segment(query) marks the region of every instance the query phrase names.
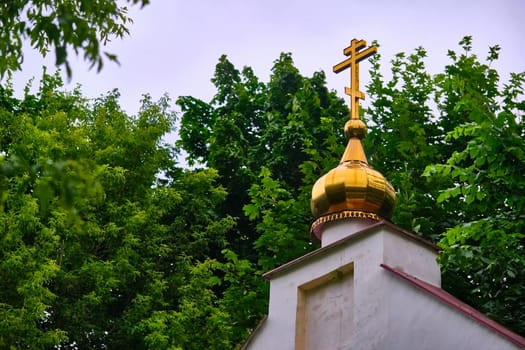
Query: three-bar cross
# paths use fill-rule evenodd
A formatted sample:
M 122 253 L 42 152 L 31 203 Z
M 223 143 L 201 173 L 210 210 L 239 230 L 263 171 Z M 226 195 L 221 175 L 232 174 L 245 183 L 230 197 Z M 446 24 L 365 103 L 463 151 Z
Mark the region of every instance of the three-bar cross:
M 349 67 L 351 72 L 350 76 L 351 80 L 351 87 L 345 87 L 345 93 L 350 96 L 351 102 L 350 119 L 359 119 L 359 99 L 364 99 L 365 97 L 364 93 L 359 90 L 359 62 L 369 57 L 377 52 L 377 47 L 373 46 L 361 51 L 367 45 L 365 40 L 361 40 L 353 39 L 349 47 L 345 48 L 343 52 L 345 56 L 349 56 L 350 57 L 333 67 L 333 71 L 337 73 Z

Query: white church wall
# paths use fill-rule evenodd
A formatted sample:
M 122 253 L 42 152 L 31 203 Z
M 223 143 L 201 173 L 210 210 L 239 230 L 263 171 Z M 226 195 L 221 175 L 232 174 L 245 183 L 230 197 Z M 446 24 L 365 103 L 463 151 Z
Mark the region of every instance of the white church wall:
M 389 318 L 388 325 L 388 335 L 383 340 L 382 346 L 377 349 L 404 350 L 408 349 L 429 350 L 467 349 L 486 350 L 497 350 L 520 349 L 520 347 L 494 332 L 490 332 L 487 328 L 468 316 L 454 309 L 414 286 L 392 275 L 387 271 L 383 272 L 388 290 L 388 312 Z M 369 347 L 356 347 L 364 349 Z
M 403 233 L 399 230 L 391 230 L 391 234 L 386 235 L 383 243 L 384 247 L 384 251 L 383 262 L 390 266 L 398 267 L 403 271 L 439 287 L 441 283 L 441 275 L 439 266 L 436 260 L 437 254 L 436 248 L 427 243 L 415 242 L 411 234 Z M 342 239 L 346 239 L 353 235 L 359 235 L 375 222 L 365 219 L 352 221 L 342 220 L 326 223 L 324 229 L 322 236 L 322 247 L 325 247 Z M 389 226 L 375 227 L 373 231 L 380 230 L 391 229 Z M 372 232 L 366 232 L 367 236 Z
M 335 242 L 268 273 L 270 280 L 270 301 L 268 317 L 262 327 L 253 336 L 245 349 L 276 350 L 351 349 L 401 350 L 410 349 L 426 350 L 435 349 L 492 349 L 496 350 L 516 349 L 514 345 L 493 332 L 432 296 L 423 292 L 385 270 L 380 264 L 385 264 L 435 286 L 440 284 L 439 268 L 436 262 L 436 251 L 431 247 L 388 225 L 382 225 Z
M 346 286 L 369 285 L 375 287 L 366 290 L 355 288 L 353 308 L 354 323 L 360 330 L 360 336 L 372 342 L 377 341 L 377 335 L 374 331 L 378 322 L 386 322 L 386 315 L 381 316 L 382 304 L 385 300 L 379 280 L 381 271 L 380 265 L 383 258 L 383 235 L 380 231 L 364 236 L 358 237 L 350 243 L 331 247 L 328 254 L 321 254 L 302 260 L 296 266 L 272 278 L 270 288 L 270 301 L 268 317 L 262 330 L 255 336 L 248 349 L 301 349 L 295 347 L 297 330 L 298 303 L 301 292 L 300 287 L 305 286 L 316 280 L 331 274 L 337 275 L 337 271 L 345 272 L 349 265 L 353 267 L 353 282 Z M 332 315 L 340 311 L 337 303 L 333 303 L 325 311 L 328 315 Z M 342 344 L 350 343 L 344 337 L 336 340 Z M 323 336 L 319 334 L 311 334 L 310 337 Z M 333 293 L 333 289 L 324 293 Z M 343 327 L 352 327 L 351 323 Z M 312 328 L 308 332 L 317 332 Z M 341 316 L 344 320 L 347 314 Z M 339 288 L 338 293 L 343 293 Z
M 358 220 L 349 221 L 347 220 L 341 220 L 324 223 L 322 237 L 321 246 L 324 247 L 335 242 L 352 235 L 354 233 L 364 230 L 371 225 L 374 221 L 370 219 L 360 219 Z
M 336 349 L 342 346 L 349 345 L 354 334 L 354 277 L 353 264 L 349 264 L 305 284 L 298 287 L 298 296 L 296 326 L 295 345 L 295 350 Z
M 407 273 L 424 281 L 439 287 L 441 286 L 441 275 L 440 268 L 437 262 L 437 251 L 426 245 L 414 243 L 411 237 L 398 234 L 386 234 L 384 238 L 384 249 L 383 262 L 387 265 Z

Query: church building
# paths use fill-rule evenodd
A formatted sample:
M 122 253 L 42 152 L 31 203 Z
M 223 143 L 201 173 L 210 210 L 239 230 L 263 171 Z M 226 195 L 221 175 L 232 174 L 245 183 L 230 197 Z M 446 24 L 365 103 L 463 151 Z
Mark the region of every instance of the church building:
M 315 219 L 311 227 L 311 234 L 321 242 L 321 248 L 266 273 L 263 277 L 270 282 L 269 314 L 252 333 L 242 349 L 255 350 L 326 350 L 333 349 L 422 350 L 481 349 L 492 350 L 525 349 L 525 338 L 509 330 L 441 289 L 441 272 L 436 260 L 438 252 L 437 246 L 389 222 L 395 203 L 395 190 L 384 176 L 369 166 L 361 141 L 366 133 L 366 126 L 359 116 L 359 99 L 365 98 L 358 85 L 358 64 L 378 50 L 373 46 L 366 48 L 366 41 L 354 39 L 343 53 L 349 57 L 333 68 L 336 73 L 350 67 L 352 86 L 344 89 L 351 99 L 351 115 L 345 126 L 345 134 L 349 140 L 339 165 L 320 178 L 312 189 L 311 209 Z

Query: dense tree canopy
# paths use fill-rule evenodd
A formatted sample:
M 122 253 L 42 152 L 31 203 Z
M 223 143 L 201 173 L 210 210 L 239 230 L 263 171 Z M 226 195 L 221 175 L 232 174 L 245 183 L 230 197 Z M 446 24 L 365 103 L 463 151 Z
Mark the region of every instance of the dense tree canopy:
M 83 52 L 85 59 L 99 70 L 102 68 L 104 57 L 112 61 L 117 61 L 117 55 L 102 51 L 102 47 L 114 37 L 121 38 L 129 33 L 129 25 L 132 20 L 127 14 L 127 9 L 122 2 L 114 0 L 11 0 L 0 3 L 0 78 L 7 72 L 20 69 L 24 58 L 23 45 L 25 41 L 29 41 L 30 45 L 44 56 L 50 51 L 54 51 L 56 66 L 64 66 L 68 75 L 72 75 L 68 57 L 69 49 L 76 53 Z M 148 4 L 150 0 L 128 0 L 127 2 L 144 6 Z
M 27 93 L 22 100 L 14 99 L 10 87 L 0 89 L 1 164 L 0 263 L 0 347 L 42 349 L 57 346 L 62 349 L 91 348 L 126 348 L 133 349 L 178 347 L 187 348 L 181 329 L 189 328 L 198 318 L 205 320 L 214 313 L 201 307 L 202 298 L 198 300 L 199 314 L 187 308 L 187 298 L 194 298 L 199 285 L 190 278 L 201 275 L 195 262 L 203 261 L 224 245 L 224 234 L 235 222 L 229 217 L 218 218 L 215 209 L 227 193 L 215 183 L 218 172 L 212 169 L 188 172 L 175 166 L 176 150 L 161 140 L 172 128 L 175 120 L 166 97 L 154 102 L 145 95 L 139 115 L 132 118 L 120 109 L 116 90 L 90 104 L 77 90 L 69 94 L 59 91 L 61 84 L 59 77 L 45 75 L 38 93 L 34 95 Z
M 83 98 L 80 88 L 66 93 L 59 77 L 44 74 L 37 93 L 28 88 L 22 98 L 16 98 L 9 83 L 0 86 L 0 348 L 59 349 L 237 349 L 267 309 L 268 288 L 260 274 L 318 247 L 307 235 L 311 218 L 309 203 L 311 187 L 318 177 L 337 165 L 344 148 L 343 125 L 349 114 L 344 101 L 327 89 L 323 71 L 304 77 L 294 65 L 291 54 L 284 53 L 275 61 L 268 82 L 260 81 L 249 67 L 239 70 L 225 57 L 220 58 L 212 79 L 217 91 L 209 103 L 190 96 L 179 97 L 180 121 L 172 110 L 168 96 L 156 102 L 146 95 L 137 116 L 129 116 L 119 107 L 119 93 L 115 90 L 93 101 Z M 370 103 L 363 111 L 370 129 L 364 145 L 371 164 L 390 180 L 399 194 L 393 222 L 441 245 L 444 288 L 523 335 L 525 310 L 524 199 L 525 144 L 523 88 L 525 73 L 514 74 L 504 83 L 489 63 L 497 61 L 498 47 L 491 48 L 486 62 L 471 54 L 471 39 L 467 37 L 460 42 L 462 53 L 449 52 L 450 62 L 441 74 L 429 75 L 424 65 L 426 52 L 420 47 L 410 55 L 400 54 L 392 59 L 390 79 L 384 79 L 379 55 L 371 60 L 371 81 L 366 89 Z M 180 138 L 175 145 L 165 142 L 166 134 L 177 131 Z M 192 168 L 186 170 L 175 161 L 184 154 Z
M 369 113 L 372 123 L 368 146 L 371 162 L 389 178 L 398 190 L 398 207 L 393 218 L 394 222 L 439 243 L 443 250 L 440 256 L 444 288 L 514 330 L 523 334 L 525 328 L 524 273 L 525 214 L 524 210 L 525 130 L 524 116 L 525 106 L 523 91 L 525 72 L 511 73 L 509 81 L 501 82 L 498 72 L 490 66 L 498 59 L 499 46 L 490 47 L 485 64 L 472 53 L 472 37 L 465 37 L 460 43 L 463 53 L 448 52 L 451 62 L 442 73 L 431 76 L 425 72 L 423 61 L 426 54 L 422 47 L 410 55 L 399 54 L 392 61 L 392 79 L 384 83 L 379 72 L 379 60 L 375 57 L 372 73 L 373 78 L 368 88 L 373 100 Z
M 262 265 L 270 269 L 295 257 L 311 247 L 308 235 L 309 209 L 309 189 L 315 180 L 334 164 L 332 160 L 341 155 L 345 144 L 338 126 L 348 113 L 344 102 L 326 88 L 324 72 L 317 72 L 310 78 L 302 76 L 294 66 L 290 54 L 283 54 L 274 63 L 270 80 L 267 84 L 261 83 L 246 66 L 240 73 L 223 55 L 218 63 L 213 81 L 217 88 L 217 93 L 209 104 L 191 97 L 180 97 L 178 102 L 183 112 L 179 145 L 186 150 L 190 163 L 198 162 L 219 171 L 219 180 L 229 193 L 222 212 L 238 218 L 238 226 L 229 239 L 235 250 L 252 259 L 271 259 Z M 253 243 L 266 251 L 264 257 L 253 251 Z
M 525 109 L 523 94 L 524 73 L 513 73 L 508 82 L 502 83 L 497 72 L 489 66 L 498 58 L 499 46 L 491 47 L 485 63 L 471 53 L 472 39 L 466 36 L 460 43 L 463 53 L 449 52 L 450 62 L 440 74 L 430 75 L 423 64 L 427 53 L 420 47 L 411 54 L 400 53 L 391 60 L 391 78 L 386 81 L 382 75 L 380 55 L 372 57 L 371 81 L 366 90 L 371 101 L 363 116 L 368 119 L 369 131 L 365 144 L 370 163 L 390 180 L 399 193 L 393 222 L 441 245 L 443 249 L 440 258 L 444 273 L 444 288 L 516 331 L 523 332 L 525 309 L 523 301 L 524 227 L 523 207 L 524 135 L 523 113 Z M 188 96 L 177 100 L 183 111 L 180 144 L 189 154 L 188 160 L 218 169 L 220 183 L 229 191 L 222 213 L 238 217 L 238 225 L 230 238 L 236 253 L 257 264 L 255 268 L 264 271 L 316 247 L 305 238 L 310 216 L 308 208 L 311 186 L 318 177 L 336 165 L 342 153 L 342 126 L 348 115 L 344 102 L 326 90 L 323 73 L 319 72 L 309 78 L 299 75 L 288 54 L 283 54 L 275 63 L 268 83 L 264 84 L 256 80 L 248 67 L 239 72 L 223 57 L 219 62 L 213 81 L 217 88 L 217 95 L 209 104 Z

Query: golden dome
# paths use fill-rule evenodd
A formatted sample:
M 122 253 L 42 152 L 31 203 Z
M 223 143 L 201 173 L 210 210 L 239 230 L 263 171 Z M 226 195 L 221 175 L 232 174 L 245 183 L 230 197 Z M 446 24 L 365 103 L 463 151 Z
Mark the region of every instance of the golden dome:
M 345 135 L 350 139 L 339 165 L 317 180 L 313 187 L 311 202 L 311 210 L 316 219 L 311 227 L 312 233 L 320 240 L 320 225 L 326 222 L 349 218 L 361 218 L 377 220 L 384 218 L 389 219 L 393 212 L 396 195 L 394 189 L 381 173 L 371 168 L 368 164 L 361 142 L 366 133 L 366 126 L 360 119 L 350 119 L 345 126 Z
M 351 87 L 345 87 L 345 93 L 351 97 L 350 119 L 345 125 L 345 134 L 349 141 L 339 165 L 317 180 L 312 190 L 311 207 L 315 220 L 311 226 L 311 231 L 319 240 L 322 233 L 322 223 L 349 218 L 356 218 L 378 220 L 382 218 L 390 219 L 393 211 L 396 196 L 395 191 L 391 184 L 385 179 L 383 175 L 369 166 L 361 142 L 366 134 L 366 126 L 359 118 L 359 100 L 365 97 L 364 93 L 359 90 L 359 62 L 378 52 L 375 46 L 366 47 L 366 41 L 353 39 L 348 47 L 343 50 L 344 55 L 349 57 L 332 68 L 336 74 L 350 67 Z

